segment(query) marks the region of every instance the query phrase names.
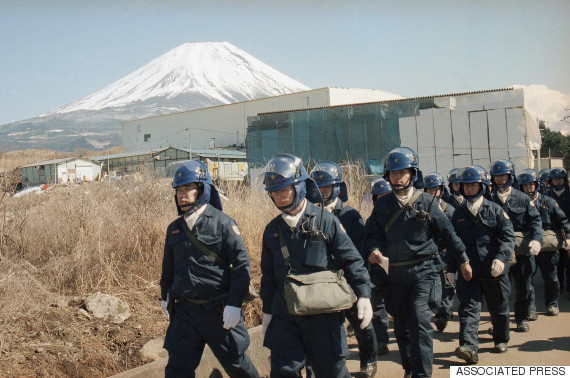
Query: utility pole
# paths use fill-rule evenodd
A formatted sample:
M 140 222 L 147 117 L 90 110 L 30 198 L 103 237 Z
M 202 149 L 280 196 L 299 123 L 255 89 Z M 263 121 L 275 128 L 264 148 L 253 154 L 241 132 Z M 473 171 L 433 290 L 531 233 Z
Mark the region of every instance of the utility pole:
M 188 126 L 188 135 L 189 147 L 190 153 L 189 158 L 191 161 L 192 157 L 192 147 L 191 136 L 191 132 L 190 123 Z

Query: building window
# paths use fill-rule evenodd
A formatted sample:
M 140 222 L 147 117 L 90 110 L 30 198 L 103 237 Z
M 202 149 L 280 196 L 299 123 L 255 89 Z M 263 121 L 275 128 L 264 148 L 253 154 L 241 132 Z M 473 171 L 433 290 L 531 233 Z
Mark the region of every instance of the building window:
M 146 142 L 151 138 L 151 134 L 145 134 L 144 137 L 144 142 Z

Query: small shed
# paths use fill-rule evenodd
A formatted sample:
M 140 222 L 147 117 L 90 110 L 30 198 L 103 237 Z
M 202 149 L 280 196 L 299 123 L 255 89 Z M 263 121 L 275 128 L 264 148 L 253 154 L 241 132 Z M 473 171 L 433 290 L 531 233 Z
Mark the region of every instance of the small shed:
M 21 167 L 22 177 L 22 183 L 24 186 L 63 183 L 91 181 L 100 176 L 101 170 L 100 162 L 84 158 L 71 157 L 66 158 L 42 161 L 26 165 Z

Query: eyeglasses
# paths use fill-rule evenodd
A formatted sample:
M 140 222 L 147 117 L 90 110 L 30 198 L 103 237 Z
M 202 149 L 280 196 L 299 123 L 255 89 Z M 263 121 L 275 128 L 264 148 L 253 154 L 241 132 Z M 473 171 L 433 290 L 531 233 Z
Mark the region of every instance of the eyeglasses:
M 277 191 L 273 191 L 269 192 L 269 195 L 274 198 L 277 197 L 283 197 L 287 195 L 292 191 L 295 189 L 291 186 L 288 186 Z
M 196 184 L 189 184 L 191 185 L 186 185 L 180 186 L 175 188 L 176 194 L 185 194 L 193 190 L 196 190 L 200 187 Z

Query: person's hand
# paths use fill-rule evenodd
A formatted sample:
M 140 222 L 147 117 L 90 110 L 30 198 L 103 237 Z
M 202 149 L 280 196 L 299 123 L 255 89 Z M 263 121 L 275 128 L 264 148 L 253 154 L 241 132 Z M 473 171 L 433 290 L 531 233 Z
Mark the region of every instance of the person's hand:
M 503 273 L 504 267 L 505 266 L 503 262 L 498 259 L 496 259 L 492 261 L 491 272 L 492 277 L 497 277 Z
M 530 251 L 530 255 L 534 256 L 538 255 L 541 249 L 541 244 L 540 242 L 536 240 L 533 240 L 529 242 Z
M 239 322 L 241 317 L 241 308 L 233 306 L 225 306 L 223 316 L 223 328 L 228 329 L 235 327 Z
M 372 251 L 368 259 L 370 263 L 375 264 L 380 264 L 382 263 L 381 256 L 382 258 L 382 253 L 378 250 L 377 249 Z
M 169 314 L 167 309 L 167 305 L 168 305 L 167 301 L 163 300 L 161 302 L 161 307 L 163 314 L 167 317 L 165 318 L 169 319 Z
M 460 267 L 462 275 L 465 280 L 466 281 L 470 281 L 472 278 L 472 269 L 468 259 L 468 261 L 462 264 L 461 265 Z
M 272 318 L 272 314 L 269 314 L 263 313 L 262 322 L 262 328 L 264 335 L 270 323 Z
M 447 278 L 450 284 L 454 287 L 456 286 L 456 277 L 455 279 L 456 274 L 455 272 L 453 273 L 448 273 L 450 272 L 446 273 Z
M 384 269 L 387 275 L 389 271 L 389 258 L 385 257 L 378 249 L 372 251 L 369 257 L 369 262 L 373 264 L 377 264 Z
M 370 323 L 372 319 L 373 313 L 370 298 L 362 297 L 358 299 L 357 304 L 358 319 L 362 320 L 360 327 L 362 329 L 366 328 Z

